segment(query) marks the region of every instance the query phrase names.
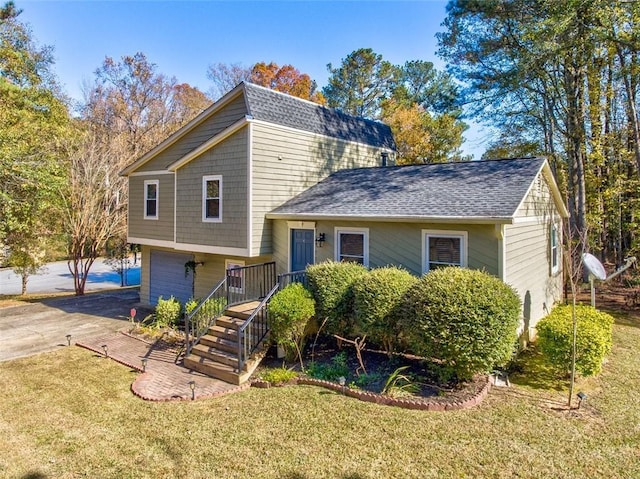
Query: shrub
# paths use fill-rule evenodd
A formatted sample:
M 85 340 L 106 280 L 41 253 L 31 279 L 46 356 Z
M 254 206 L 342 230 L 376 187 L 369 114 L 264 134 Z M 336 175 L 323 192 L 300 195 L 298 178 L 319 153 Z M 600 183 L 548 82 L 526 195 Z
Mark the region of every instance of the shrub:
M 418 278 L 401 268 L 389 266 L 372 270 L 359 281 L 353 284 L 354 307 L 357 326 L 363 334 L 367 335 L 373 342 L 379 345 L 389 354 L 396 350 L 400 329 L 398 322 L 401 316 L 401 309 L 402 299 L 411 286 L 418 282 Z
M 155 326 L 159 328 L 166 327 L 172 327 L 176 325 L 181 313 L 181 306 L 179 301 L 172 296 L 168 299 L 163 299 L 161 295 L 155 308 Z
M 304 346 L 306 326 L 315 313 L 315 302 L 310 292 L 301 283 L 291 283 L 283 289 L 275 294 L 269 303 L 268 307 L 270 322 L 270 332 L 272 340 L 285 349 L 287 360 L 291 361 L 297 356 L 302 364 L 301 352 Z
M 307 373 L 313 378 L 330 381 L 335 381 L 342 377 L 346 379 L 350 372 L 347 362 L 347 355 L 344 350 L 333 357 L 330 363 L 317 363 L 313 362 L 308 366 Z
M 219 297 L 217 298 L 211 298 L 205 301 L 197 312 L 193 316 L 191 319 L 191 332 L 197 336 L 205 332 L 211 324 L 213 318 L 222 315 L 226 307 L 227 302 L 225 297 Z M 202 300 L 191 298 L 184 306 L 185 313 L 188 315 L 192 313 L 200 303 Z
M 477 373 L 490 371 L 496 366 L 505 364 L 512 356 L 517 337 L 517 325 L 520 314 L 520 300 L 513 289 L 497 278 L 482 271 L 450 267 L 435 270 L 425 275 L 407 293 L 404 300 L 402 324 L 416 353 L 437 360 L 445 371 L 461 380 L 467 380 Z
M 283 367 L 279 368 L 268 369 L 261 374 L 261 379 L 268 382 L 272 384 L 281 384 L 286 383 L 297 377 L 297 373 L 295 371 Z
M 309 287 L 316 301 L 316 314 L 319 321 L 326 321 L 326 332 L 332 334 L 349 335 L 352 329 L 354 317 L 353 308 L 353 294 L 352 285 L 363 278 L 367 273 L 366 267 L 357 263 L 328 261 L 323 263 L 312 265 L 307 268 L 307 275 Z
M 612 332 L 613 318 L 608 314 L 597 310 L 591 306 L 577 305 L 576 310 L 577 326 L 576 349 L 576 371 L 585 377 L 599 373 L 605 356 L 610 352 L 612 344 Z M 553 367 L 565 373 L 571 370 L 573 330 L 572 309 L 571 305 L 556 306 L 547 317 L 543 318 L 537 325 L 538 344 L 545 358 Z

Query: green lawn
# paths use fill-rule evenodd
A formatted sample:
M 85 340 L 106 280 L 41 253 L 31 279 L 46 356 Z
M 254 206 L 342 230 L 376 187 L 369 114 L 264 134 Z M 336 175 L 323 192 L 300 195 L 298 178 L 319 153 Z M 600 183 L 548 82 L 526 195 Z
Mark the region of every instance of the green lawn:
M 640 321 L 623 317 L 614 328 L 614 349 L 601 376 L 579 382 L 578 388 L 589 393 L 586 408 L 566 411 L 566 384 L 558 384 L 539 369 L 535 355 L 525 365 L 525 371 L 509 389 L 493 389 L 484 403 L 472 410 L 439 413 L 412 411 L 360 402 L 319 388 L 307 386 L 250 390 L 221 398 L 193 402 L 153 403 L 137 399 L 129 390 L 135 374 L 127 368 L 76 347 L 0 364 L 0 477 L 15 478 L 261 478 L 404 478 L 457 477 L 640 478 Z

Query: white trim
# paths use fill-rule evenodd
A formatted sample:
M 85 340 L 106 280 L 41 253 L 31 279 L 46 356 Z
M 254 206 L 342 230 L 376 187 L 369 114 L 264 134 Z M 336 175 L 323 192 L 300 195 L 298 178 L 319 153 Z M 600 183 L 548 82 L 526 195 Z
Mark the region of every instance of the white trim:
M 550 276 L 555 276 L 559 273 L 560 269 L 561 261 L 561 229 L 557 225 L 555 221 L 551 221 L 549 224 L 548 234 L 549 248 L 549 266 Z M 553 241 L 552 241 L 555 231 L 556 247 L 556 266 L 553 265 L 554 256 L 553 251 Z
M 249 121 L 258 125 L 266 126 L 284 131 L 306 134 L 316 138 L 330 139 L 333 141 L 338 141 L 350 144 L 368 147 L 374 150 L 387 152 L 395 155 L 396 151 L 386 147 L 372 145 L 372 144 L 338 138 L 336 136 L 326 135 L 292 127 L 277 124 L 262 120 L 258 120 L 251 118 Z M 388 166 L 394 166 L 389 163 L 393 162 L 395 165 L 395 160 L 390 156 Z M 379 164 L 374 165 L 379 167 Z
M 152 180 L 144 180 L 143 209 L 144 207 L 143 215 L 143 219 L 148 220 L 158 220 L 159 216 L 159 180 L 156 179 Z M 148 193 L 148 185 L 156 185 L 156 195 L 155 200 L 156 208 L 154 216 L 148 215 L 147 209 Z
M 247 204 L 247 237 L 246 242 L 247 248 L 251 251 L 253 251 L 253 176 L 253 150 L 252 146 L 253 142 L 253 128 L 251 123 L 249 123 L 248 128 L 247 143 L 248 141 L 247 150 Z M 245 96 L 245 102 L 246 100 L 246 94 Z
M 428 241 L 429 237 L 457 238 L 461 238 L 460 266 L 464 268 L 468 267 L 468 232 L 461 230 L 440 230 L 424 229 L 421 231 L 422 235 L 422 273 L 425 274 L 429 272 L 428 263 Z
M 341 233 L 354 234 L 363 234 L 363 263 L 367 268 L 369 264 L 369 228 L 335 226 L 334 229 L 334 257 L 335 261 L 340 261 L 340 240 L 339 236 Z
M 251 257 L 250 252 L 248 248 L 243 248 L 225 247 L 201 245 L 186 243 L 175 243 L 174 248 L 186 251 L 190 251 L 194 252 L 203 253 L 218 254 L 230 256 Z
M 287 272 L 292 272 L 292 248 L 291 235 L 293 229 L 313 230 L 313 238 L 314 242 L 313 249 L 313 257 L 312 264 L 315 264 L 316 256 L 316 251 L 315 241 L 316 235 L 315 226 L 315 222 L 302 222 L 304 221 L 296 222 L 288 221 L 287 224 L 288 229 L 287 242 Z
M 211 223 L 221 223 L 223 216 L 223 180 L 222 175 L 204 175 L 202 178 L 202 222 Z M 207 183 L 210 181 L 218 181 L 218 198 L 219 206 L 218 217 L 207 217 L 207 205 L 206 203 L 209 198 L 207 196 Z
M 167 170 L 174 171 L 180 168 L 198 156 L 207 151 L 233 134 L 248 123 L 248 118 L 245 116 L 211 138 L 170 165 L 169 165 Z
M 245 267 L 245 260 L 234 260 L 225 258 L 225 275 L 231 264 L 234 267 Z M 233 287 L 227 284 L 229 291 L 239 293 L 243 293 L 244 289 L 244 284 L 241 284 L 240 288 Z M 242 282 L 242 277 L 240 277 L 240 278 Z
M 178 194 L 177 193 L 177 189 L 178 175 L 174 173 L 174 180 L 173 211 L 173 238 L 174 244 L 177 240 L 177 198 Z
M 134 177 L 149 176 L 168 175 L 172 175 L 175 173 L 170 171 L 164 170 L 155 170 L 153 171 L 144 171 L 132 173 L 128 176 Z
M 268 219 L 305 221 L 303 220 L 332 221 L 356 221 L 379 222 L 428 223 L 459 224 L 512 224 L 514 218 L 498 217 L 444 216 L 392 216 L 346 215 L 298 214 L 290 214 L 268 213 L 264 216 Z
M 128 236 L 127 239 L 128 242 L 142 245 L 160 247 L 174 249 L 175 243 L 174 241 L 166 240 L 161 240 L 145 238 Z
M 506 243 L 507 229 L 505 225 L 496 225 L 496 234 L 498 241 L 498 267 L 499 277 L 503 282 L 507 282 L 506 257 Z

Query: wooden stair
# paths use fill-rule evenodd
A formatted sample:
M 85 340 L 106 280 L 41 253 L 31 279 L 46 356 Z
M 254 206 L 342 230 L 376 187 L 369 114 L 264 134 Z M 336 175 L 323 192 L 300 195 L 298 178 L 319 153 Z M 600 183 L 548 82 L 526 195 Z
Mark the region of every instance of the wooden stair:
M 239 385 L 247 381 L 260 362 L 264 354 L 261 348 L 250 358 L 246 361 L 241 371 L 238 370 L 238 331 L 260 303 L 256 301 L 247 303 L 232 306 L 226 309 L 223 315 L 218 318 L 215 323 L 192 349 L 191 354 L 184 359 L 184 366 L 202 373 L 229 383 Z

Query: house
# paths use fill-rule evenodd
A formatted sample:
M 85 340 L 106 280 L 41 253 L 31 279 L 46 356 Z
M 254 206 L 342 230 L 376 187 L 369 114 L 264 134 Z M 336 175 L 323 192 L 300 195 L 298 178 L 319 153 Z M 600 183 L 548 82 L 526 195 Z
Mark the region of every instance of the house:
M 224 286 L 227 304 L 265 297 L 275 283 L 275 274 L 302 270 L 306 265 L 330 259 L 360 262 L 368 266 L 401 265 L 418 276 L 443 264 L 483 269 L 515 287 L 523 301 L 523 332 L 527 333 L 562 294 L 561 247 L 562 220 L 568 216 L 547 161 L 540 158 L 403 166 L 394 166 L 395 146 L 390 129 L 381 123 L 350 116 L 331 109 L 248 83 L 242 83 L 180 130 L 122 171 L 129 181 L 128 241 L 142 246 L 141 302 L 155 304 L 160 296 L 177 298 L 204 297 Z M 237 373 L 241 371 L 267 330 L 245 332 L 243 321 L 252 322 L 257 310 L 233 312 L 235 320 L 210 329 L 205 349 L 193 343 L 194 352 L 201 354 L 200 360 L 190 360 L 190 366 L 237 383 L 245 379 L 229 376 L 230 372 L 210 373 L 205 363 L 214 359 L 227 363 Z M 255 273 L 266 264 L 275 273 Z M 253 337 L 251 346 L 239 344 Z

